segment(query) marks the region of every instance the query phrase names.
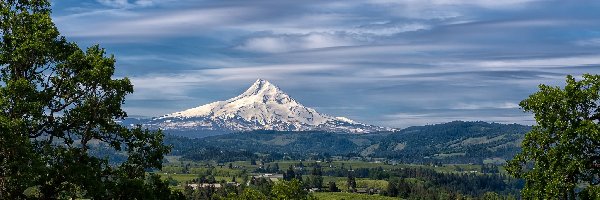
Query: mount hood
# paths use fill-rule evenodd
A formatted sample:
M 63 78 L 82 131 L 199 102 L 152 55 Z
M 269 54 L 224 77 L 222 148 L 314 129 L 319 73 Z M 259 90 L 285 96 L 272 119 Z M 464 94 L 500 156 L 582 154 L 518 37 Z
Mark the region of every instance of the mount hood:
M 259 78 L 252 86 L 239 96 L 223 101 L 218 101 L 182 111 L 169 114 L 160 117 L 156 117 L 141 123 L 144 127 L 151 128 L 159 128 L 168 131 L 172 130 L 177 131 L 206 131 L 235 132 L 259 130 L 294 131 L 325 131 L 343 133 L 367 133 L 381 131 L 391 131 L 392 129 L 359 123 L 344 117 L 332 117 L 318 112 L 314 109 L 306 107 L 301 104 L 270 82 Z

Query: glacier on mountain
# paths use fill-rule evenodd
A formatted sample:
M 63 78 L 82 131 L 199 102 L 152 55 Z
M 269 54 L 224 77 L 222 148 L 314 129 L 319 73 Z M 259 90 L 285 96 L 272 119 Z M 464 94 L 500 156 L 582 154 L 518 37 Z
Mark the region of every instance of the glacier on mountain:
M 313 109 L 304 106 L 288 95 L 276 86 L 268 81 L 259 78 L 252 86 L 239 96 L 223 101 L 219 101 L 182 111 L 169 114 L 146 121 L 143 126 L 151 128 L 160 128 L 164 130 L 176 130 L 185 131 L 204 130 L 233 132 L 259 130 L 294 131 L 312 131 L 316 130 L 333 132 L 354 133 L 367 133 L 381 131 L 389 131 L 394 129 L 363 124 L 344 117 L 333 117 L 320 113 Z

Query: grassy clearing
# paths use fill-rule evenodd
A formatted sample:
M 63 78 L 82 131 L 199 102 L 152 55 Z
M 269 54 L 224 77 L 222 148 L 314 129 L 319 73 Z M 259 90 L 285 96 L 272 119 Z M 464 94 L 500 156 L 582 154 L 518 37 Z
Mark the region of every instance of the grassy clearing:
M 387 190 L 388 185 L 388 181 L 382 180 L 378 180 L 360 179 L 356 179 L 356 184 L 357 188 L 376 188 L 382 190 Z M 347 192 L 348 188 L 347 180 L 339 180 L 336 182 L 336 186 L 342 191 Z
M 506 163 L 506 160 L 501 158 L 490 158 L 483 160 L 483 163 L 486 164 L 502 164 Z
M 161 173 L 161 179 L 168 179 L 166 178 L 171 177 L 175 180 L 179 182 L 182 182 L 189 181 L 195 178 L 198 178 L 198 175 L 194 174 L 165 174 Z
M 191 181 L 191 180 L 199 177 L 199 175 L 197 174 L 172 174 L 156 173 L 158 174 L 162 177 L 160 178 L 164 180 L 168 179 L 168 177 L 172 177 L 175 180 L 181 183 L 185 182 L 186 181 Z M 219 182 L 222 180 L 226 181 L 227 182 L 232 181 L 232 177 L 216 176 L 215 175 L 215 179 L 218 183 Z
M 327 176 L 323 176 L 323 183 L 326 187 L 328 183 L 331 182 L 346 181 L 347 179 L 347 177 L 337 177 Z

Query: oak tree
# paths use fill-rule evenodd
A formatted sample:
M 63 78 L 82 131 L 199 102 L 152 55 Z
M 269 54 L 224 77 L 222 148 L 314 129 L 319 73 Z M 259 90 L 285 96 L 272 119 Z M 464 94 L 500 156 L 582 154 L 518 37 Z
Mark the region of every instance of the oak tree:
M 133 93 L 133 86 L 128 78 L 114 79 L 115 61 L 114 56 L 106 56 L 105 50 L 96 45 L 83 50 L 76 44 L 61 36 L 51 18 L 50 3 L 46 0 L 2 0 L 0 6 L 0 199 L 19 199 L 35 197 L 45 199 L 70 198 L 119 199 L 132 197 L 145 199 L 175 197 L 162 181 L 146 174 L 146 169 L 161 168 L 163 155 L 171 149 L 162 143 L 163 133 L 145 130 L 140 127 L 128 129 L 115 121 L 128 116 L 121 107 L 127 94 Z M 110 165 L 106 158 L 100 158 L 90 155 L 90 149 L 95 144 L 104 144 L 117 151 L 124 151 L 128 157 L 126 161 L 118 165 Z
M 567 76 L 565 88 L 552 86 L 540 85 L 539 90 L 520 103 L 521 107 L 526 111 L 533 113 L 537 124 L 525 136 L 522 146 L 522 151 L 509 162 L 507 170 L 514 176 L 525 180 L 525 186 L 521 193 L 525 199 L 574 199 L 596 195 L 600 181 L 600 75 L 584 74 L 581 80 L 577 80 L 572 76 Z

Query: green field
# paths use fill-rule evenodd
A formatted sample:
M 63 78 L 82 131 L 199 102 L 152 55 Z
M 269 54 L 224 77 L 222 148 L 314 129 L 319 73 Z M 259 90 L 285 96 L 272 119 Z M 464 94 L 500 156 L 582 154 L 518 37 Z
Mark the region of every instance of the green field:
M 199 177 L 199 175 L 197 174 L 168 174 L 162 173 L 158 175 L 160 175 L 162 179 L 168 179 L 168 177 L 170 177 L 179 182 L 182 183 L 186 181 L 191 181 L 191 180 Z M 224 180 L 224 181 L 228 182 L 232 180 L 232 177 L 215 176 L 215 180 L 218 181 Z
M 387 162 L 381 162 L 354 160 L 334 160 L 330 162 L 311 160 L 279 160 L 264 162 L 256 159 L 256 164 L 252 166 L 251 161 L 218 162 L 212 161 L 193 161 L 174 156 L 168 156 L 161 171 L 155 172 L 164 180 L 168 180 L 172 189 L 183 191 L 186 182 L 202 177 L 207 178 L 214 178 L 216 182 L 232 182 L 234 177 L 236 182 L 246 186 L 245 182 L 250 180 L 252 176 L 263 174 L 269 169 L 269 174 L 284 174 L 291 165 L 296 173 L 302 173 L 302 180 L 310 183 L 315 165 L 319 165 L 322 173 L 321 191 L 328 191 L 329 183 L 333 181 L 340 192 L 317 192 L 311 193 L 319 199 L 377 199 L 400 199 L 381 195 L 389 191 L 390 185 L 400 189 L 400 179 L 391 179 L 391 177 L 374 178 L 379 175 L 395 172 L 412 173 L 403 175 L 408 177 L 402 178 L 403 188 L 412 187 L 411 191 L 419 191 L 409 197 L 417 197 L 430 194 L 445 194 L 451 192 L 455 192 L 477 197 L 490 190 L 477 184 L 479 180 L 492 180 L 496 184 L 510 183 L 505 188 L 497 187 L 495 191 L 517 194 L 518 190 L 514 189 L 515 185 L 515 180 L 503 179 L 499 176 L 507 172 L 499 165 L 495 179 L 490 179 L 491 173 L 481 173 L 484 166 L 471 164 L 430 164 L 426 165 L 410 164 L 391 164 Z M 373 195 L 354 193 L 348 193 L 348 174 L 351 170 L 355 173 L 356 191 L 363 191 L 371 188 L 375 194 Z M 276 173 L 272 170 L 276 165 L 280 168 Z M 441 177 L 433 180 L 432 177 Z M 472 188 L 476 188 L 474 194 Z M 445 182 L 438 181 L 449 180 Z
M 208 174 L 209 172 L 216 177 L 222 177 L 226 180 L 234 176 L 239 177 L 256 170 L 261 164 L 251 165 L 249 161 L 239 161 L 223 163 L 218 163 L 209 161 L 203 162 L 198 162 L 183 160 L 175 156 L 166 157 L 169 162 L 164 164 L 163 169 L 158 173 L 162 176 L 172 176 L 175 180 L 182 181 L 190 180 L 197 177 L 201 174 Z M 277 164 L 280 170 L 284 171 L 290 167 L 302 163 L 305 167 L 305 171 L 311 171 L 314 164 L 320 165 L 324 171 L 337 168 L 355 169 L 362 168 L 381 168 L 385 170 L 412 168 L 420 168 L 431 169 L 437 172 L 450 173 L 479 173 L 481 169 L 481 165 L 457 164 L 451 164 L 438 166 L 428 165 L 402 164 L 393 165 L 380 162 L 350 161 L 334 161 L 330 163 L 311 161 L 287 160 L 265 163 L 265 166 L 270 165 L 271 167 Z M 325 182 L 334 181 L 338 181 L 341 177 L 325 177 Z M 237 168 L 232 169 L 228 168 L 229 164 Z
M 388 181 L 382 180 L 377 180 L 361 179 L 357 179 L 356 182 L 357 188 L 375 188 L 381 190 L 387 190 L 388 186 Z M 337 187 L 342 191 L 346 192 L 348 187 L 347 182 L 345 179 L 344 180 L 340 180 L 336 182 Z

